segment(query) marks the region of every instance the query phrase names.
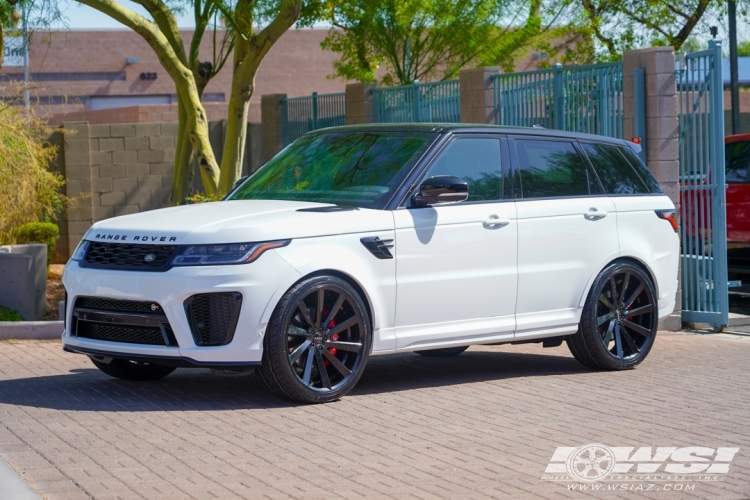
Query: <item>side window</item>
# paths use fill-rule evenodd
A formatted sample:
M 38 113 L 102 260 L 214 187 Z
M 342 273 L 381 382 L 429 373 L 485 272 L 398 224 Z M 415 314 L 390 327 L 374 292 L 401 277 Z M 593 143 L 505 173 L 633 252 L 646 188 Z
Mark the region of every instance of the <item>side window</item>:
M 725 149 L 726 179 L 726 183 L 749 183 L 748 174 L 750 170 L 750 142 L 735 142 L 726 144 Z
M 430 167 L 425 178 L 440 176 L 453 176 L 461 178 L 468 183 L 469 191 L 468 201 L 489 201 L 502 199 L 502 185 L 501 154 L 499 138 L 459 138 L 450 143 L 434 163 Z
M 602 144 L 580 143 L 582 147 L 590 160 L 600 179 L 607 194 L 618 195 L 647 194 L 651 192 L 643 181 L 630 164 L 618 146 Z
M 595 176 L 585 164 L 572 142 L 516 139 L 515 144 L 518 162 L 518 172 L 516 178 L 519 182 L 523 198 L 570 197 L 603 194 L 601 186 Z
M 663 193 L 660 185 L 646 165 L 645 165 L 630 147 L 619 147 L 620 152 L 627 158 L 630 164 L 637 173 L 646 186 L 649 192 L 654 194 Z

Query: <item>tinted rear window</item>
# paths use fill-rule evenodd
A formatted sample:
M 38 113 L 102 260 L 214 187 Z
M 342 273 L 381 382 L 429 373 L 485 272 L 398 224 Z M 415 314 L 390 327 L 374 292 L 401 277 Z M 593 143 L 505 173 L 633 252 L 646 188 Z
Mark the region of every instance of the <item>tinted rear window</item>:
M 602 144 L 580 143 L 589 158 L 601 181 L 607 194 L 618 195 L 643 194 L 650 194 L 651 191 L 635 170 L 622 152 L 620 147 Z
M 630 164 L 647 187 L 650 193 L 655 194 L 659 194 L 663 193 L 660 185 L 646 165 L 645 165 L 630 147 L 619 147 L 619 149 L 629 161 Z
M 518 177 L 523 198 L 569 197 L 602 194 L 602 189 L 594 175 L 587 167 L 572 142 L 558 141 L 528 140 L 517 139 L 515 142 L 518 161 Z
M 748 183 L 748 174 L 750 171 L 750 142 L 735 142 L 726 144 L 725 149 L 726 178 L 726 182 L 731 183 Z

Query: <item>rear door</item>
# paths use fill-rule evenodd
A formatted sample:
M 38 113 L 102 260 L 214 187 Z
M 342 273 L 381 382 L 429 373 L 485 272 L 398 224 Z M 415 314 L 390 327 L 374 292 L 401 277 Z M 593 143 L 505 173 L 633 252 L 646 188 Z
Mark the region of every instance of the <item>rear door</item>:
M 579 307 L 588 284 L 604 265 L 618 256 L 619 250 L 616 216 L 613 203 L 605 194 L 594 171 L 587 165 L 576 142 L 572 140 L 531 136 L 515 136 L 510 138 L 514 172 L 513 177 L 518 219 L 518 295 L 516 311 L 517 330 L 515 338 L 532 338 L 556 332 L 563 334 L 575 331 L 580 314 Z

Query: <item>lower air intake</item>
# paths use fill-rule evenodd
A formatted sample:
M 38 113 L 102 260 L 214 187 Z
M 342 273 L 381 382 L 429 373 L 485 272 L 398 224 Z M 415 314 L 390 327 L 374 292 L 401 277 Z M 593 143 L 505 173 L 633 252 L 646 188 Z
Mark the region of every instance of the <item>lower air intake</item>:
M 203 346 L 218 346 L 230 343 L 234 335 L 241 307 L 242 297 L 240 293 L 234 292 L 221 292 L 192 295 L 185 302 L 185 307 L 188 319 L 196 345 Z
M 77 337 L 116 342 L 166 346 L 165 340 L 160 328 L 150 328 L 131 326 L 115 326 L 104 324 L 79 321 L 77 331 Z

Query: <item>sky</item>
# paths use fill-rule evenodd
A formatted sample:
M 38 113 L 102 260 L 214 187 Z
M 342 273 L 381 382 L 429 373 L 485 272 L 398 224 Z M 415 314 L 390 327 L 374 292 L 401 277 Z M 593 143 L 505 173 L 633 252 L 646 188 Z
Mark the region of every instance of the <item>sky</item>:
M 77 2 L 69 2 L 65 9 L 64 13 L 67 18 L 67 26 L 72 29 L 100 29 L 125 28 L 122 24 L 90 7 L 78 4 Z M 194 27 L 194 22 L 191 15 L 177 17 L 180 26 L 185 28 Z M 146 15 L 146 11 L 141 7 L 131 2 L 126 2 L 127 6 L 139 13 Z

